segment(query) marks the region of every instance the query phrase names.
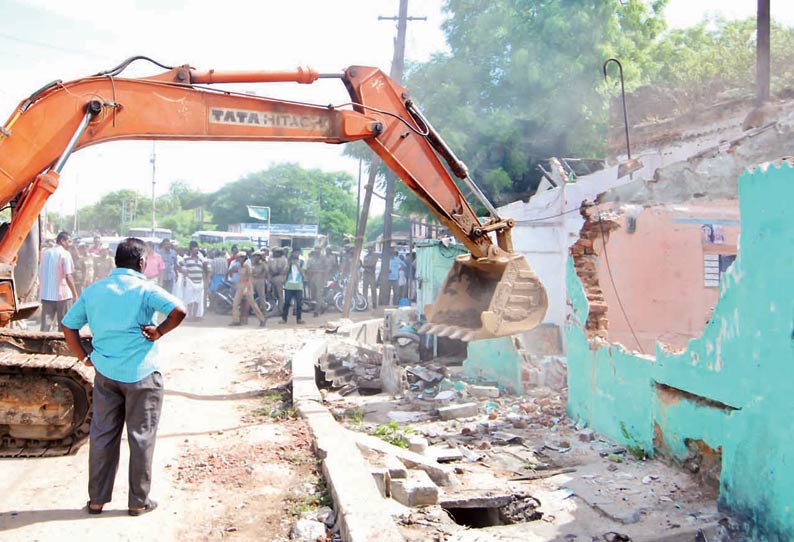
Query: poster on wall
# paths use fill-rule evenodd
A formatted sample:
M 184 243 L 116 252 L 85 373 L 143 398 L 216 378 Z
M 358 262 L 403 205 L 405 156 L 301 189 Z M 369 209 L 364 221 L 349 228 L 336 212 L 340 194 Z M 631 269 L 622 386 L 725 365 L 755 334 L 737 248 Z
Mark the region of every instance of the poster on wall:
M 701 226 L 702 240 L 703 244 L 724 244 L 725 240 L 723 227 L 721 225 L 711 224 L 704 224 Z

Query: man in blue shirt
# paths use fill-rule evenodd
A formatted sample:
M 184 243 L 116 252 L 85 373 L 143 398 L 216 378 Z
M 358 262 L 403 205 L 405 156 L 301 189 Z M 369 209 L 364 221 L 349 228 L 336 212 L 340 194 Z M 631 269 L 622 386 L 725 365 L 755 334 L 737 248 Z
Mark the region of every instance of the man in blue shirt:
M 146 279 L 142 272 L 146 266 L 146 245 L 140 239 L 128 238 L 118 245 L 115 257 L 116 268 L 110 276 L 89 286 L 62 320 L 66 342 L 73 354 L 96 369 L 93 396 L 93 414 L 90 431 L 88 514 L 101 514 L 104 505 L 111 500 L 115 477 L 118 466 L 122 431 L 126 419 L 130 451 L 128 513 L 135 517 L 156 509 L 157 503 L 149 498 L 153 451 L 164 391 L 163 382 L 155 341 L 178 326 L 187 313 L 178 299 Z M 79 331 L 87 323 L 93 335 L 93 350 L 89 357 L 81 343 Z M 154 326 L 155 311 L 168 316 L 161 324 Z

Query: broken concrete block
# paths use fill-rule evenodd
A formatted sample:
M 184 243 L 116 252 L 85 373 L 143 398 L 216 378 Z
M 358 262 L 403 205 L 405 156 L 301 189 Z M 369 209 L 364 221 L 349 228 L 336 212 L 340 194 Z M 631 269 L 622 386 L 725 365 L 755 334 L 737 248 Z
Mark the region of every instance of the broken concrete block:
M 595 438 L 595 432 L 591 429 L 586 429 L 578 433 L 578 437 L 579 441 L 584 442 L 592 442 Z
M 392 479 L 402 479 L 407 477 L 408 470 L 405 466 L 400 460 L 395 457 L 390 455 L 386 455 L 384 462 L 387 469 Z
M 456 398 L 457 394 L 456 390 L 444 390 L 437 393 L 433 400 L 434 402 L 441 403 L 449 403 Z
M 392 498 L 404 505 L 411 507 L 435 505 L 438 501 L 438 488 L 424 471 L 410 470 L 406 479 L 392 480 L 391 487 L 391 492 Z
M 468 387 L 468 392 L 471 396 L 479 398 L 497 398 L 500 396 L 500 392 L 498 388 L 493 386 L 482 386 L 472 385 Z
M 320 538 L 325 539 L 327 533 L 325 524 L 317 521 L 302 519 L 297 521 L 292 530 L 290 537 L 292 540 L 296 540 L 300 542 L 313 542 Z
M 438 409 L 439 415 L 442 420 L 450 420 L 459 418 L 472 417 L 477 415 L 479 410 L 479 405 L 476 403 L 464 403 L 440 408 Z
M 399 364 L 394 346 L 388 344 L 383 346 L 383 352 L 380 371 L 380 378 L 382 383 L 383 391 L 393 395 L 398 395 L 404 392 L 407 386 L 405 371 Z
M 391 497 L 391 485 L 392 479 L 388 468 L 378 468 L 373 470 L 372 471 L 372 475 L 378 489 L 383 497 Z
M 357 444 L 360 448 L 394 456 L 406 466 L 411 469 L 417 469 L 425 471 L 438 486 L 449 486 L 456 485 L 458 482 L 452 469 L 447 466 L 442 466 L 435 461 L 423 455 L 393 445 L 373 436 L 361 433 L 353 433 Z
M 444 445 L 439 445 L 427 448 L 425 455 L 434 459 L 440 463 L 459 461 L 464 459 L 464 454 L 459 449 Z
M 409 438 L 409 444 L 408 448 L 412 451 L 418 453 L 423 453 L 427 450 L 428 446 L 428 440 L 422 437 L 415 436 Z

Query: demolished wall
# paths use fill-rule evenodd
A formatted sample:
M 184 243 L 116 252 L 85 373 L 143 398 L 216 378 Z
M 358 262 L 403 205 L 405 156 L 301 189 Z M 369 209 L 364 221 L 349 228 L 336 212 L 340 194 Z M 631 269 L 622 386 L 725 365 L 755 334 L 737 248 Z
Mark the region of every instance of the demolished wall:
M 772 542 L 789 540 L 794 528 L 794 472 L 789 468 L 794 458 L 794 440 L 789 429 L 794 410 L 794 320 L 794 290 L 791 286 L 791 271 L 794 266 L 794 226 L 788 217 L 794 196 L 794 171 L 788 163 L 742 175 L 739 184 L 742 236 L 738 257 L 725 276 L 719 301 L 702 337 L 691 340 L 686 350 L 676 354 L 656 345 L 656 358 L 631 354 L 615 344 L 593 348 L 584 327 L 589 314 L 587 298 L 570 259 L 566 281 L 572 310 L 565 331 L 568 348 L 569 415 L 590 424 L 592 428 L 635 449 L 668 456 L 719 478 L 719 506 L 745 521 L 753 539 Z

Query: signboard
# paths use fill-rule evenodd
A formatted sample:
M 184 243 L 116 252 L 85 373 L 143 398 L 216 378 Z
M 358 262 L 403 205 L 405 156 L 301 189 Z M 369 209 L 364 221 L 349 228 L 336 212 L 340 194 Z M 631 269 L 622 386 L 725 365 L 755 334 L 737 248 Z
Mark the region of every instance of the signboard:
M 249 217 L 265 222 L 269 222 L 270 218 L 270 208 L 263 206 L 250 206 L 250 204 L 247 208 Z
M 319 233 L 319 225 L 295 224 L 277 224 L 249 223 L 240 223 L 240 231 L 251 234 L 254 238 L 257 235 L 269 235 L 292 236 L 317 236 Z

